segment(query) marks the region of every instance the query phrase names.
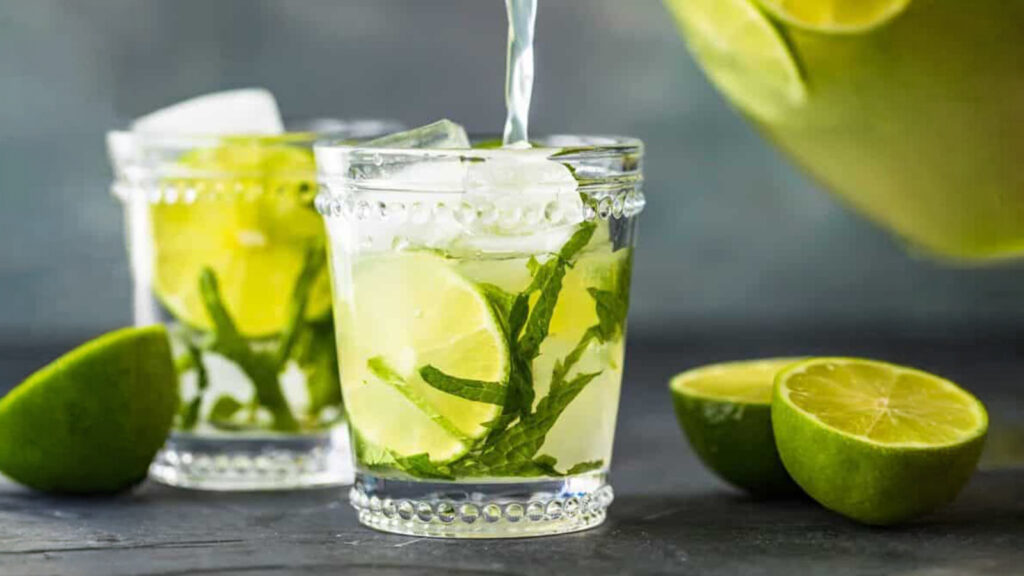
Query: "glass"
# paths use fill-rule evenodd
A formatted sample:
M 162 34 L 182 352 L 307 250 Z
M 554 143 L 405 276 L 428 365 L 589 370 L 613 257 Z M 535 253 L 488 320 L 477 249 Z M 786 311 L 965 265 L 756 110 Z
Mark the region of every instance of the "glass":
M 364 525 L 389 532 L 440 537 L 518 537 L 578 531 L 601 524 L 614 494 L 607 481 L 621 383 L 634 228 L 644 202 L 641 190 L 642 143 L 633 139 L 563 136 L 536 141 L 537 149 L 486 149 L 394 149 L 317 145 L 316 151 L 322 189 L 317 205 L 327 224 L 342 383 L 356 464 L 356 479 L 349 498 Z
M 115 132 L 108 134 L 108 146 L 115 174 L 112 190 L 125 209 L 128 252 L 134 281 L 133 308 L 136 325 L 167 324 L 180 376 L 181 407 L 170 437 L 150 468 L 150 477 L 169 485 L 216 490 L 286 489 L 350 482 L 352 473 L 339 386 L 323 225 L 314 208 L 316 189 L 312 144 L 322 133 L 300 131 L 307 127 L 300 126 L 281 136 L 188 136 Z M 329 129 L 329 137 L 360 139 L 394 131 L 395 124 L 377 121 L 335 122 L 319 121 L 309 126 Z

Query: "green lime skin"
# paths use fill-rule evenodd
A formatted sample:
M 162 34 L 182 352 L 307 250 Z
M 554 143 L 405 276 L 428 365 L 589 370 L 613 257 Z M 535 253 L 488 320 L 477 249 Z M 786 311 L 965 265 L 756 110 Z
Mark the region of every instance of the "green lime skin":
M 982 451 L 986 434 L 982 433 L 962 444 L 925 448 L 891 447 L 875 445 L 830 429 L 809 418 L 783 399 L 776 385 L 771 413 L 776 445 L 782 462 L 792 478 L 809 496 L 826 508 L 864 524 L 884 526 L 902 523 L 933 511 L 954 500 L 973 474 Z
M 721 401 L 673 392 L 673 399 L 676 415 L 692 448 L 704 464 L 727 482 L 759 498 L 779 497 L 797 495 L 801 491 L 790 478 L 779 457 L 773 436 L 770 405 L 729 401 Z
M 126 328 L 104 335 L 73 350 L 32 375 L 0 401 L 0 471 L 15 481 L 37 490 L 52 492 L 85 494 L 117 492 L 136 484 L 146 477 L 148 466 L 168 435 L 178 403 L 176 375 L 166 331 L 161 325 L 143 328 Z

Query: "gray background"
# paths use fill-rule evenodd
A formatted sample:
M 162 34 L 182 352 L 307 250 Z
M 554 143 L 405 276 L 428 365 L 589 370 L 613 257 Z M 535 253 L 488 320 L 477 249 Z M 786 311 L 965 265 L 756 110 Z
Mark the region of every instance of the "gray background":
M 505 16 L 501 0 L 91 0 L 0 0 L 0 340 L 20 342 L 83 336 L 130 322 L 130 281 L 124 253 L 120 207 L 108 194 L 109 177 L 103 133 L 130 118 L 189 96 L 225 88 L 260 85 L 275 92 L 287 116 L 392 116 L 413 125 L 448 116 L 475 131 L 498 131 L 502 125 Z M 537 76 L 532 131 L 623 133 L 646 140 L 648 211 L 642 216 L 632 318 L 633 336 L 689 335 L 724 329 L 742 337 L 797 331 L 946 333 L 966 336 L 1024 321 L 1024 274 L 1019 266 L 976 270 L 951 269 L 907 255 L 894 241 L 819 191 L 724 104 L 695 67 L 665 10 L 657 0 L 545 0 L 539 11 Z

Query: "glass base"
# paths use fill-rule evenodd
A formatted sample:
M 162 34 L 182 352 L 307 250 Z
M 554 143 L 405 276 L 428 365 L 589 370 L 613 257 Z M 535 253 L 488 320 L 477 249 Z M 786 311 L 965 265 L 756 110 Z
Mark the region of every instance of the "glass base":
M 349 494 L 351 503 L 358 512 L 360 522 L 368 527 L 387 532 L 417 536 L 447 538 L 511 538 L 541 536 L 581 531 L 601 525 L 606 517 L 606 511 L 613 499 L 613 491 L 606 481 L 606 473 L 592 473 L 558 479 L 508 483 L 424 482 L 388 479 L 359 472 Z
M 150 466 L 149 478 L 176 487 L 221 491 L 281 490 L 333 486 L 350 484 L 353 478 L 348 433 L 345 426 L 339 426 L 319 434 L 287 436 L 263 436 L 233 435 L 213 436 L 174 432 Z

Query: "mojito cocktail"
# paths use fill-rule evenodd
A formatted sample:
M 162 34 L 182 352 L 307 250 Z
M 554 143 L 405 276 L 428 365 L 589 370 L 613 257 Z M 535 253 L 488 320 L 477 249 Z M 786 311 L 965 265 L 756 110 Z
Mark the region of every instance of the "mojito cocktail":
M 134 314 L 136 325 L 164 323 L 169 327 L 180 378 L 180 406 L 172 435 L 152 466 L 150 475 L 167 484 L 208 489 L 276 489 L 340 483 L 349 476 L 337 362 L 324 229 L 313 203 L 317 190 L 312 146 L 317 133 L 242 136 L 184 135 L 128 131 L 109 134 L 108 142 L 117 177 L 113 189 L 125 207 L 128 246 L 134 280 Z M 335 137 L 375 135 L 394 126 L 371 122 L 335 125 Z
M 534 148 L 470 148 L 468 141 L 427 139 L 439 147 L 413 149 L 391 148 L 388 141 L 365 147 L 317 146 L 317 154 L 324 191 L 317 203 L 327 222 L 342 384 L 357 468 L 351 499 L 365 525 L 388 531 L 435 536 L 468 537 L 527 536 L 580 530 L 601 523 L 613 494 L 605 479 L 610 462 L 622 372 L 635 217 L 644 205 L 640 187 L 642 148 L 636 140 L 560 137 L 534 143 Z

